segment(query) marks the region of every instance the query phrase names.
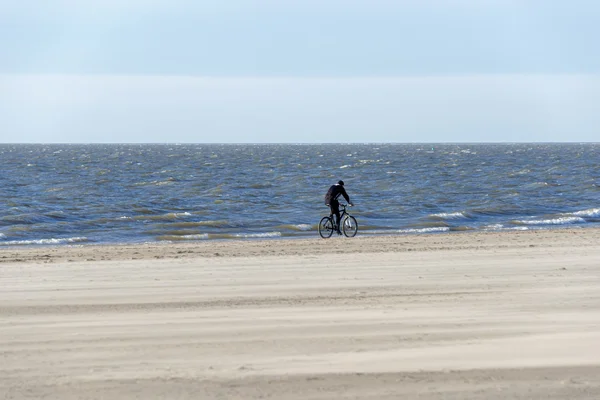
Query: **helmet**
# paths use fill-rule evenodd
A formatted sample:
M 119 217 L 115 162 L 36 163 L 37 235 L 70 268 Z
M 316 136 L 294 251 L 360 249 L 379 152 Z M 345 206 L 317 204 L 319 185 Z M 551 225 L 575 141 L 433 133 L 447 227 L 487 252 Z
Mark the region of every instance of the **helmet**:
M 341 180 L 339 180 L 338 183 L 339 185 L 344 186 L 344 182 Z

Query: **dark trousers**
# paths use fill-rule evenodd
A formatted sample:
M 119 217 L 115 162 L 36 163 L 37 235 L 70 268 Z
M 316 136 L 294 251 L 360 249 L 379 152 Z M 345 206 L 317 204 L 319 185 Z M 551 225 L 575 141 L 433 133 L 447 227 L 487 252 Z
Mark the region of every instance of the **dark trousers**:
M 336 200 L 330 201 L 330 205 L 331 215 L 335 215 L 336 219 L 335 219 L 337 227 L 338 232 L 340 228 L 340 219 L 339 202 Z

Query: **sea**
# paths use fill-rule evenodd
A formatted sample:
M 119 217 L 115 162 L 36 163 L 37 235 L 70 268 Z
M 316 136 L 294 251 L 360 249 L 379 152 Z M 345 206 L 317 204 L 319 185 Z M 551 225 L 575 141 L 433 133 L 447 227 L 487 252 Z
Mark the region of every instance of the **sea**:
M 317 237 L 318 220 L 330 212 L 324 203 L 324 195 L 331 184 L 343 179 L 354 206 L 349 209 L 358 221 L 360 236 L 389 235 L 454 234 L 469 231 L 503 231 L 593 227 L 600 225 L 600 143 L 522 144 L 85 144 L 0 144 L 0 246 L 76 245 L 271 239 Z

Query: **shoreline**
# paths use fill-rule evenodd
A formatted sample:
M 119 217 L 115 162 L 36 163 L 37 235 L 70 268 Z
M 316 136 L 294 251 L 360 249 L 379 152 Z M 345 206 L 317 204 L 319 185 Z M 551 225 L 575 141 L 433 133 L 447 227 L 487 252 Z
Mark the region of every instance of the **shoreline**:
M 66 245 L 14 246 L 0 247 L 0 264 L 15 262 L 41 262 L 48 263 L 66 261 L 136 260 L 229 257 L 293 256 L 308 255 L 375 253 L 392 253 L 418 251 L 423 252 L 445 250 L 485 250 L 507 248 L 548 247 L 546 248 L 560 247 L 567 239 L 571 247 L 588 247 L 600 242 L 600 228 L 571 228 L 507 231 L 466 231 L 440 234 L 436 233 L 412 235 L 359 235 L 353 238 L 334 237 L 327 239 L 302 237 L 267 239 L 233 239 L 204 241 L 128 243 L 116 244 L 74 244 Z M 575 236 L 579 241 L 571 241 Z

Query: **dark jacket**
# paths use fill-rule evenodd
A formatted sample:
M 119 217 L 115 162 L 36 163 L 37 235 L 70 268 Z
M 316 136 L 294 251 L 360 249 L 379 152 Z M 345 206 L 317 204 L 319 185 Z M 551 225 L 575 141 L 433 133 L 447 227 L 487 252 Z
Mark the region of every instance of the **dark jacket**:
M 333 184 L 329 189 L 325 197 L 325 204 L 328 205 L 332 203 L 330 202 L 337 201 L 340 196 L 340 195 L 344 197 L 347 202 L 350 203 L 350 200 L 343 186 L 338 184 Z

